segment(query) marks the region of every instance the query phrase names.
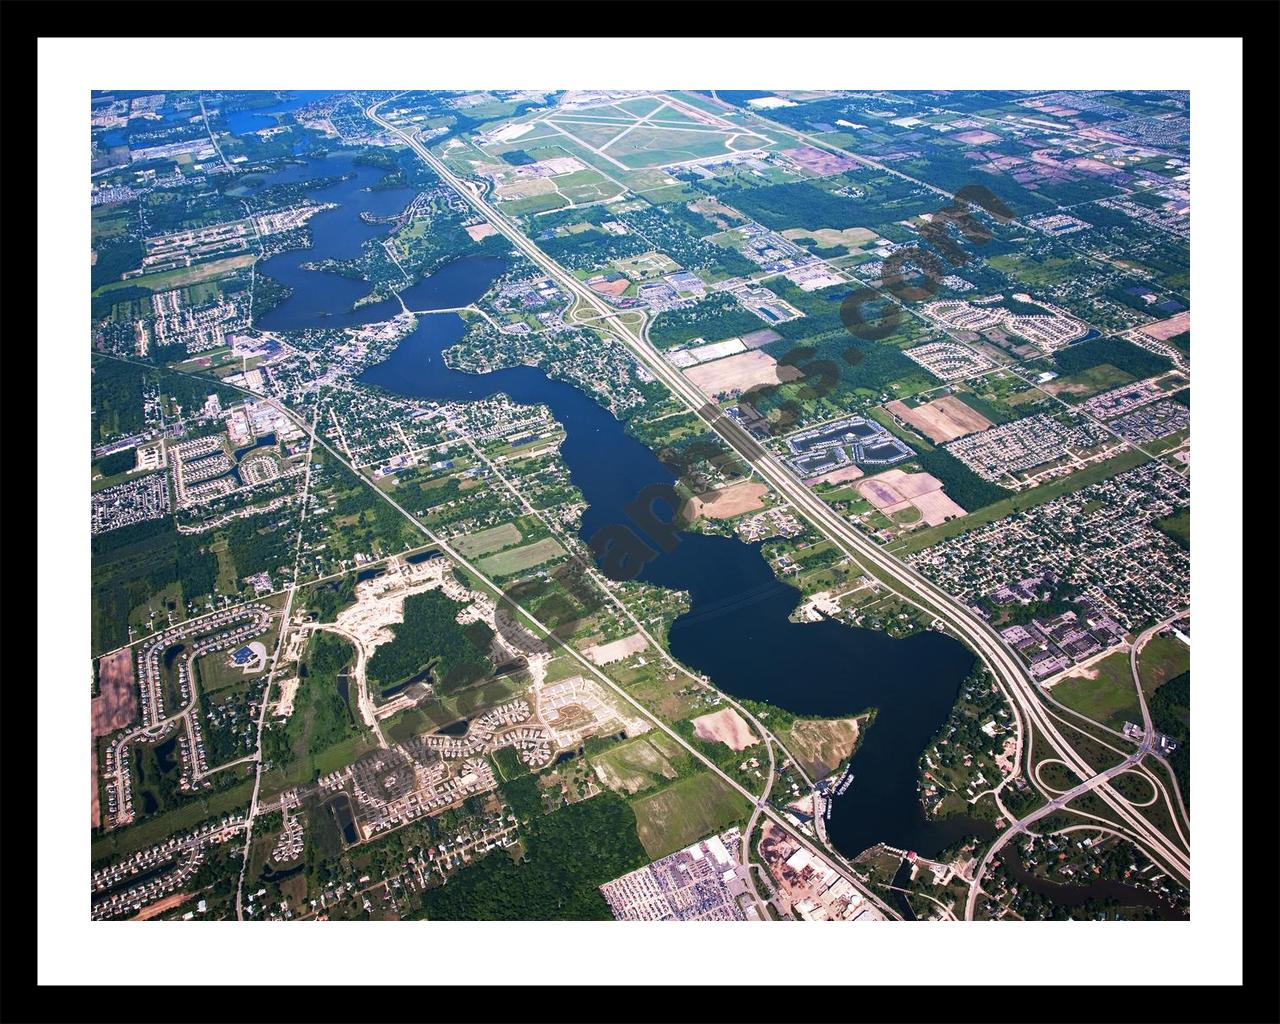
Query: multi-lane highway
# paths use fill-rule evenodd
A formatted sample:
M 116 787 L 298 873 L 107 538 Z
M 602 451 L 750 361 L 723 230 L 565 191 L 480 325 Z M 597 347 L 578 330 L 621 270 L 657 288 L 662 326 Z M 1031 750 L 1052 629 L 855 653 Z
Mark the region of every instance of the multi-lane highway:
M 705 422 L 803 517 L 840 549 L 882 578 L 886 577 L 931 610 L 987 664 L 1014 709 L 1019 722 L 1019 758 L 1031 744 L 1027 731 L 1033 727 L 1055 755 L 1086 781 L 1081 792 L 1093 790 L 1157 861 L 1182 878 L 1189 879 L 1189 852 L 1163 834 L 1109 786 L 1111 772 L 1097 772 L 1074 748 L 1058 727 L 1061 720 L 1044 706 L 1032 681 L 992 629 L 951 596 L 866 538 L 815 494 L 666 360 L 646 339 L 644 315 L 621 317 L 591 290 L 543 252 L 521 230 L 486 201 L 481 187 L 458 176 L 411 133 L 378 115 L 376 102 L 367 109 L 367 116 L 410 146 L 434 171 L 522 253 L 574 298 L 580 320 L 585 310 L 595 326 L 624 344 L 636 359 Z

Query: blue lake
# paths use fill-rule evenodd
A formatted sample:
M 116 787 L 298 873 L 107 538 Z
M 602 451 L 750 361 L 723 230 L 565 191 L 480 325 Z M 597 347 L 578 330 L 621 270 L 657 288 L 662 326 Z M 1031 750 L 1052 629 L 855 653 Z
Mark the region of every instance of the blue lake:
M 237 135 L 241 135 L 267 128 L 275 127 L 281 121 L 269 114 L 292 112 L 312 102 L 323 99 L 334 94 L 334 90 L 293 90 L 289 100 L 268 107 L 251 110 L 236 110 L 225 114 L 225 121 L 230 131 Z

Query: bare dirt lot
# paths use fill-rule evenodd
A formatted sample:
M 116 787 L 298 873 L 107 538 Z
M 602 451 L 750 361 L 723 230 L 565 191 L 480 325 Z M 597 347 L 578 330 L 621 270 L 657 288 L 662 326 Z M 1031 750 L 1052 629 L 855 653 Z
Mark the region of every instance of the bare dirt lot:
M 740 339 L 747 349 L 754 350 L 762 347 L 774 341 L 780 340 L 782 336 L 777 332 L 766 328 L 742 335 Z
M 1147 325 L 1141 328 L 1142 332 L 1158 340 L 1165 340 L 1190 330 L 1190 311 L 1188 310 L 1162 321 Z
M 864 472 L 857 466 L 850 465 L 836 469 L 807 481 L 809 486 L 815 486 L 820 483 L 835 483 L 846 482 L 858 479 L 864 476 Z
M 911 506 L 919 510 L 927 525 L 937 525 L 945 521 L 947 517 L 964 515 L 966 511 L 943 492 L 941 481 L 926 472 L 909 474 L 897 469 L 892 469 L 855 484 L 855 488 L 880 511 L 890 516 Z
M 99 696 L 92 700 L 92 735 L 96 737 L 107 735 L 133 722 L 138 715 L 137 699 L 134 687 L 134 670 L 130 650 L 126 648 L 102 658 L 99 664 Z
M 940 489 L 935 490 L 912 498 L 911 502 L 920 512 L 925 523 L 929 525 L 936 525 L 946 521 L 950 517 L 964 516 L 967 512 Z
M 494 235 L 498 233 L 497 229 L 491 224 L 485 223 L 467 226 L 465 229 L 473 241 L 479 242 L 485 238 Z
M 735 751 L 744 749 L 755 744 L 757 739 L 745 720 L 732 708 L 725 708 L 720 711 L 698 717 L 693 722 L 696 737 L 711 742 L 723 742 Z
M 192 898 L 196 894 L 190 893 L 176 893 L 161 898 L 145 907 L 130 920 L 146 920 L 155 917 L 184 903 Z
M 930 440 L 938 443 L 952 440 L 967 434 L 987 429 L 994 425 L 987 418 L 971 408 L 956 396 L 949 395 L 910 409 L 901 401 L 890 402 L 884 407 L 887 411 L 924 433 Z
M 953 137 L 958 141 L 971 145 L 982 145 L 999 140 L 999 136 L 993 133 L 980 129 L 976 129 L 959 134 Z
M 622 660 L 645 649 L 649 644 L 642 633 L 638 632 L 629 636 L 608 643 L 591 646 L 583 652 L 587 658 L 597 665 L 605 665 Z
M 797 720 L 792 726 L 790 747 L 799 759 L 807 772 L 818 777 L 826 776 L 835 770 L 855 749 L 859 733 L 859 723 L 857 718 L 826 720 Z
M 615 296 L 623 294 L 632 283 L 626 278 L 621 278 L 613 281 L 605 281 L 590 285 L 593 290 L 606 295 Z
M 777 383 L 796 379 L 803 374 L 797 368 L 789 366 L 779 367 L 775 358 L 761 351 L 752 350 L 691 368 L 685 371 L 686 376 L 712 399 L 740 393 L 757 384 Z
M 692 523 L 702 516 L 712 519 L 728 519 L 743 513 L 763 508 L 763 498 L 768 486 L 760 482 L 742 481 L 727 487 L 705 492 L 690 499 L 684 511 L 686 521 Z
M 851 157 L 833 153 L 810 146 L 802 146 L 782 151 L 784 155 L 809 172 L 821 177 L 837 173 L 858 166 L 856 161 Z
M 99 828 L 101 821 L 101 817 L 97 776 L 97 743 L 91 742 L 90 762 L 91 770 L 91 828 Z

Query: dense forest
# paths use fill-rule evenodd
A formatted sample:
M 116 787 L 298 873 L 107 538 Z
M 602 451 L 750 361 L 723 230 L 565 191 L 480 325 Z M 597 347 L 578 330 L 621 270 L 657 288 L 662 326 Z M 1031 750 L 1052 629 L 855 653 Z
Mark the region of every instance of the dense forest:
M 1190 807 L 1190 671 L 1170 679 L 1157 688 L 1148 700 L 1148 707 L 1154 727 L 1160 732 L 1172 737 L 1179 745 L 1169 759 L 1185 804 Z
M 1065 374 L 1076 374 L 1100 365 L 1109 364 L 1136 378 L 1146 378 L 1169 370 L 1172 365 L 1168 359 L 1119 338 L 1100 338 L 1061 349 L 1054 356 L 1054 360 Z
M 657 347 L 666 349 L 701 337 L 710 342 L 741 335 L 760 329 L 765 325 L 760 319 L 737 303 L 731 296 L 715 295 L 701 300 L 690 307 L 662 312 L 654 319 L 649 338 Z
M 462 627 L 455 620 L 462 607 L 437 590 L 409 596 L 404 602 L 404 621 L 389 627 L 396 637 L 391 643 L 379 646 L 366 667 L 371 686 L 386 690 L 428 668 L 432 670 L 433 684 L 437 693 L 451 692 L 477 680 L 486 674 L 490 667 L 488 653 L 492 635 L 487 626 L 478 622 Z
M 939 449 L 918 452 L 916 459 L 920 466 L 943 483 L 946 493 L 969 513 L 1011 496 L 1009 492 L 994 483 L 986 481 L 973 472 L 962 462 L 946 451 Z
M 446 884 L 423 894 L 423 910 L 430 919 L 489 920 L 609 920 L 612 915 L 598 887 L 645 864 L 648 859 L 637 837 L 635 815 L 626 801 L 607 791 L 587 800 L 565 806 L 549 815 L 543 815 L 536 776 L 526 776 L 504 786 L 503 793 L 520 819 L 530 816 L 523 838 L 527 856 L 519 865 L 504 854 L 496 851 L 449 880 Z

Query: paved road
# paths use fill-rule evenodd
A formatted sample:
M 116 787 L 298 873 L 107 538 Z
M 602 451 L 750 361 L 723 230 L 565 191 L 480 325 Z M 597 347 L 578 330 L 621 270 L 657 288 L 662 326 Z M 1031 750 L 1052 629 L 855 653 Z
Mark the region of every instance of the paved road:
M 992 859 L 1016 834 L 1025 830 L 1027 826 L 1057 811 L 1078 797 L 1096 788 L 1101 781 L 1107 780 L 1132 769 L 1151 750 L 1149 735 L 1138 751 L 1115 766 L 1057 796 L 1046 804 L 1009 826 L 997 839 L 988 850 L 975 873 L 968 895 L 965 912 L 965 920 L 972 920 L 978 896 L 981 891 L 980 881 Z
M 207 134 L 220 159 L 227 171 L 233 174 L 237 173 L 237 168 L 228 162 L 210 126 L 204 102 L 202 93 L 199 97 L 199 103 Z
M 313 443 L 308 447 L 302 493 L 302 501 L 292 578 L 281 614 L 280 626 L 258 718 L 255 749 L 257 753 L 253 790 L 246 820 L 246 834 L 241 868 L 238 878 L 236 894 L 236 920 L 244 920 L 243 889 L 251 853 L 254 820 L 258 811 L 264 764 L 261 754 L 263 730 L 273 684 L 281 669 L 281 655 L 287 638 L 293 605 L 298 588 L 299 571 L 310 490 L 314 449 Z M 311 436 L 316 436 L 315 426 L 320 413 L 321 403 L 317 400 L 311 426 Z M 272 405 L 283 414 L 289 415 L 282 402 L 272 401 Z
M 668 362 L 645 339 L 643 326 L 638 330 L 607 307 L 597 295 L 543 253 L 532 241 L 483 199 L 481 189 L 457 176 L 411 134 L 378 116 L 375 103 L 366 112 L 370 118 L 405 141 L 448 184 L 509 239 L 511 243 L 586 308 L 658 378 L 787 500 L 795 510 L 842 550 L 922 597 L 949 627 L 983 657 L 1023 721 L 1033 724 L 1061 759 L 1080 776 L 1091 779 L 1101 799 L 1139 836 L 1153 857 L 1184 878 L 1189 878 L 1189 856 L 1108 787 L 1108 777 L 1098 776 L 1056 728 L 1054 716 L 1044 708 L 1037 691 L 1019 663 L 991 629 L 961 603 L 867 539 L 816 495 Z

